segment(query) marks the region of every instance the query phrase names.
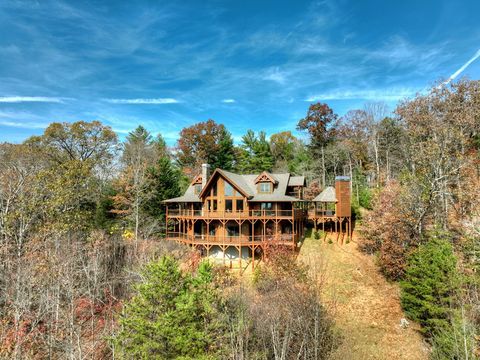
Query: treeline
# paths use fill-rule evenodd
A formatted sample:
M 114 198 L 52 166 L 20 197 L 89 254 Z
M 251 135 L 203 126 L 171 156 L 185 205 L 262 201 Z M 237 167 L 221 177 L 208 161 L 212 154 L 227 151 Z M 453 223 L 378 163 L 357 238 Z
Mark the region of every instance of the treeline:
M 163 200 L 180 195 L 203 164 L 248 174 L 265 170 L 305 175 L 308 182 L 307 197 L 314 197 L 339 174 L 352 176 L 353 206 L 362 235 L 361 248 L 377 256 L 380 269 L 389 279 L 402 282 L 402 304 L 409 317 L 421 323 L 437 358 L 474 358 L 480 324 L 479 295 L 479 213 L 480 83 L 475 81 L 463 81 L 447 86 L 433 87 L 430 92 L 399 104 L 392 114 L 382 103 L 366 104 L 363 109 L 351 111 L 339 118 L 327 104 L 312 104 L 296 127 L 306 135 L 299 139 L 290 130 L 268 136 L 263 132 L 247 131 L 237 146 L 227 128 L 211 119 L 182 129 L 176 146 L 169 149 L 161 135 L 154 136 L 140 125 L 121 142 L 113 131 L 99 122 L 53 123 L 43 133 L 20 144 L 0 144 L 0 356 L 11 358 L 75 358 L 146 357 L 143 346 L 161 347 L 161 343 L 141 343 L 141 336 L 168 326 L 175 330 L 182 321 L 193 331 L 183 334 L 167 332 L 158 340 L 171 342 L 174 353 L 154 352 L 158 358 L 200 358 L 202 351 L 206 357 L 239 359 L 292 358 L 294 351 L 300 358 L 324 359 L 339 340 L 317 299 L 315 286 L 307 279 L 272 273 L 248 291 L 240 292 L 240 284 L 222 284 L 227 274 L 218 275 L 185 248 L 161 241 L 165 230 Z M 142 319 L 155 305 L 182 309 L 165 320 L 164 312 Z M 162 289 L 152 273 L 178 277 L 170 289 Z M 288 318 L 291 303 L 295 304 L 298 318 Z M 270 304 L 278 304 L 278 313 L 269 319 Z M 323 333 L 306 334 L 306 323 Z M 194 338 L 201 342 L 191 348 L 182 345 Z M 180 265 L 162 258 L 167 253 L 179 260 Z M 294 273 L 303 273 L 284 257 L 281 264 L 291 264 Z M 153 304 L 148 291 L 160 291 Z M 266 265 L 263 275 L 272 270 Z
M 393 159 L 398 171 L 378 192 L 373 203 L 373 209 L 364 219 L 361 245 L 364 250 L 377 256 L 379 267 L 387 278 L 400 282 L 402 293 L 402 305 L 408 316 L 422 325 L 422 331 L 432 345 L 432 359 L 474 359 L 480 356 L 479 336 L 480 330 L 480 277 L 479 272 L 480 258 L 480 81 L 462 81 L 447 87 L 442 85 L 435 87 L 427 94 L 402 103 L 396 108 L 395 115 L 401 127 L 393 141 L 397 150 Z

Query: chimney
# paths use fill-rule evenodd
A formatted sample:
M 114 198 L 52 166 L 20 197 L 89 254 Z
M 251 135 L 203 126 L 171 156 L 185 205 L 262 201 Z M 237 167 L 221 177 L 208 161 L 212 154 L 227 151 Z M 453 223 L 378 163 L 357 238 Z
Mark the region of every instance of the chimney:
M 210 175 L 210 165 L 208 164 L 202 164 L 202 189 L 204 188 L 207 182 Z
M 351 179 L 347 176 L 337 176 L 335 179 L 335 190 L 337 202 L 336 207 L 336 215 L 340 217 L 351 217 L 351 204 L 350 183 Z

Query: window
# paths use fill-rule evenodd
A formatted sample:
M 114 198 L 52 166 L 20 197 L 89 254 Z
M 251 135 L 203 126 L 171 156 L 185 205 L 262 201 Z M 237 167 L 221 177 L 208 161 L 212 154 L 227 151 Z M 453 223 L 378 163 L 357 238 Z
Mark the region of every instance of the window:
M 273 206 L 272 203 L 261 203 L 261 209 L 264 210 L 272 210 Z
M 194 187 L 194 192 L 196 195 L 200 194 L 202 187 L 202 185 L 200 184 L 195 184 Z
M 225 210 L 227 211 L 231 211 L 229 212 L 233 211 L 233 202 L 234 201 L 226 199 L 228 200 L 225 201 Z
M 234 190 L 233 188 L 229 183 L 225 182 L 225 186 L 224 188 L 225 192 L 225 196 L 233 196 L 234 194 Z
M 263 182 L 259 184 L 259 192 L 262 193 L 270 193 L 272 192 L 271 187 L 272 184 L 268 182 Z
M 217 211 L 217 200 L 212 200 L 212 211 Z
M 213 186 L 213 196 L 217 196 L 217 185 L 216 182 Z
M 243 211 L 243 199 L 237 199 L 236 202 L 236 211 Z

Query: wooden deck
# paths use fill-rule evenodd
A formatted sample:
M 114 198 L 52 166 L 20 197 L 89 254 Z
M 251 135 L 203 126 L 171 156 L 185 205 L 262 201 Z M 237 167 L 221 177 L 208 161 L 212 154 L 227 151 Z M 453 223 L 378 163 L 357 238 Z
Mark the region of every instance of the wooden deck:
M 287 220 L 304 218 L 307 212 L 301 209 L 287 210 L 252 210 L 239 212 L 223 211 L 188 210 L 182 210 L 174 209 L 168 211 L 167 218 L 180 219 L 201 219 L 216 220 L 214 219 L 222 220 L 226 219 L 237 220 L 283 219 Z

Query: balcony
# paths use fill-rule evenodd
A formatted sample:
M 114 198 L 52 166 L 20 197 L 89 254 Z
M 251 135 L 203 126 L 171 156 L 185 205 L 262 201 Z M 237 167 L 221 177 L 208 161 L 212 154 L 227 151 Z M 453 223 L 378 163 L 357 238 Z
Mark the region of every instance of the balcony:
M 176 241 L 188 244 L 201 244 L 224 245 L 240 245 L 244 246 L 253 245 L 264 245 L 268 243 L 285 244 L 291 245 L 296 243 L 298 239 L 298 234 L 289 234 L 267 235 L 260 235 L 250 236 L 246 235 L 232 236 L 197 235 L 192 235 L 176 232 L 168 232 L 166 238 L 168 240 Z
M 288 220 L 302 218 L 306 215 L 304 209 L 282 210 L 267 209 L 259 210 L 252 210 L 239 212 L 225 211 L 190 210 L 182 209 L 169 209 L 167 215 L 169 218 L 185 218 L 208 219 L 290 219 Z

